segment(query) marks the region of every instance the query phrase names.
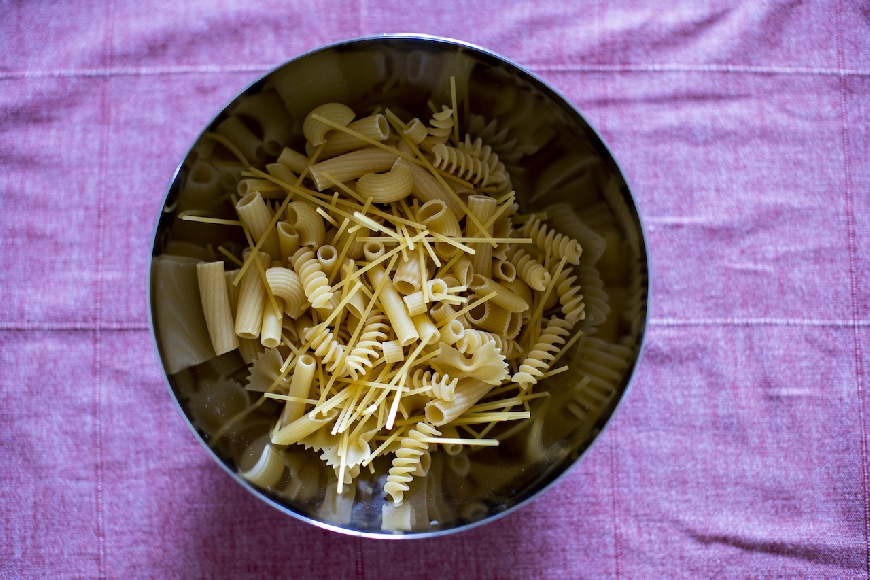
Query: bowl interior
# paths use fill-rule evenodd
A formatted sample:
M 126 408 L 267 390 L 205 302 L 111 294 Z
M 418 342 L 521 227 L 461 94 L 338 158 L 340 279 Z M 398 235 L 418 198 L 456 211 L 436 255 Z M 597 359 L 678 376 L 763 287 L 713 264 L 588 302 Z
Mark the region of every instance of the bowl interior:
M 321 526 L 344 532 L 374 536 L 393 536 L 395 532 L 382 529 L 383 481 L 390 464 L 386 457 L 375 460 L 376 476 L 363 469 L 349 493 L 336 494 L 335 477 L 314 452 L 300 447 L 287 455 L 287 470 L 279 485 L 264 491 L 235 474 L 261 450 L 272 424 L 266 418 L 276 411 L 268 402 L 229 429 L 223 428 L 226 419 L 255 400 L 256 393 L 239 392 L 233 379 L 245 376 L 246 366 L 237 350 L 217 357 L 196 346 L 205 329 L 193 266 L 197 261 L 221 259 L 218 246 L 237 250 L 247 245 L 238 228 L 181 220 L 181 211 L 237 220 L 230 196 L 245 167 L 221 145 L 220 130 L 229 120 L 242 123 L 257 140 L 235 144 L 250 163 L 263 169 L 286 146 L 304 151 L 303 118 L 315 106 L 336 100 L 363 114 L 385 106 L 404 119 L 430 116 L 430 103 L 451 103 L 450 78 L 455 78 L 460 130 L 489 144 L 509 171 L 522 213 L 547 211 L 550 223 L 583 245 L 580 265 L 574 268 L 585 304 L 586 318 L 578 323 L 584 336 L 566 356 L 569 369 L 542 382 L 549 395 L 532 402 L 531 418 L 498 427 L 488 436 L 501 439 L 499 447 L 466 450 L 457 455 L 434 454 L 429 474 L 407 497 L 413 512 L 413 527 L 401 535 L 415 537 L 450 532 L 487 521 L 528 501 L 560 476 L 591 446 L 623 397 L 639 356 L 645 329 L 648 291 L 646 247 L 637 210 L 620 168 L 597 133 L 565 99 L 534 76 L 492 53 L 454 41 L 415 37 L 378 37 L 341 43 L 304 55 L 268 73 L 223 109 L 192 146 L 169 188 L 154 238 L 150 293 L 152 330 L 170 388 L 186 418 L 213 455 L 243 485 L 278 509 Z M 224 385 L 202 394 L 201 384 Z

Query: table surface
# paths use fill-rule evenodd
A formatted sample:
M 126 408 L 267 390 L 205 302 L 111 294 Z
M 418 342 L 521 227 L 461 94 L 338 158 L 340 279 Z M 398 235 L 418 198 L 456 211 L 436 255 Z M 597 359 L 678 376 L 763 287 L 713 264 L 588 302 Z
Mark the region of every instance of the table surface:
M 868 576 L 868 416 L 868 353 L 870 349 L 870 10 L 862 1 L 798 2 L 655 2 L 627 1 L 445 2 L 350 0 L 329 3 L 141 0 L 134 2 L 16 2 L 0 4 L 0 297 L 0 453 L 5 467 L 0 472 L 0 577 L 37 577 L 547 578 L 862 577 Z M 278 64 L 315 47 L 342 39 L 389 32 L 420 32 L 465 40 L 505 55 L 552 84 L 580 109 L 603 136 L 627 174 L 647 229 L 653 287 L 647 343 L 630 393 L 601 439 L 575 468 L 544 496 L 489 525 L 435 540 L 380 541 L 341 536 L 289 518 L 251 496 L 215 464 L 184 423 L 165 385 L 149 334 L 145 282 L 154 220 L 175 167 L 204 124 L 241 89 Z

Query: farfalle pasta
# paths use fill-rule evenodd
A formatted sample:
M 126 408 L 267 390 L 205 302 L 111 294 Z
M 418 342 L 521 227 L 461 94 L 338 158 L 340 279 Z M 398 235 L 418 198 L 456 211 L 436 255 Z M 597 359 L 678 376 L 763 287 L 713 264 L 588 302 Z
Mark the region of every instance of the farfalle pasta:
M 500 440 L 486 435 L 496 427 L 530 417 L 529 401 L 547 395 L 534 389 L 539 380 L 568 369 L 552 366 L 583 335 L 574 325 L 585 318 L 584 301 L 574 268 L 583 250 L 577 241 L 549 228 L 541 214 L 520 216 L 507 169 L 487 143 L 467 136 L 460 142 L 455 106 L 444 106 L 428 119 L 402 119 L 388 108 L 360 113 L 340 103 L 325 103 L 311 110 L 301 126 L 307 143 L 300 149 L 270 145 L 267 160 L 255 145 L 246 142 L 243 149 L 251 155 L 233 201 L 239 220 L 223 220 L 200 215 L 184 217 L 243 229 L 247 248 L 218 248 L 225 258 L 199 264 L 201 301 L 216 354 L 238 350 L 249 369 L 245 391 L 257 395 L 221 427 L 208 426 L 216 440 L 248 412 L 271 413 L 268 437 L 252 447 L 241 475 L 255 485 L 269 489 L 281 483 L 297 497 L 304 494 L 298 483 L 285 483 L 304 476 L 299 449 L 315 451 L 334 476 L 328 494 L 334 504 L 354 502 L 353 480 L 392 456 L 383 483 L 385 530 L 403 525 L 411 515 L 402 505 L 431 468 L 462 473 L 467 449 L 497 446 Z

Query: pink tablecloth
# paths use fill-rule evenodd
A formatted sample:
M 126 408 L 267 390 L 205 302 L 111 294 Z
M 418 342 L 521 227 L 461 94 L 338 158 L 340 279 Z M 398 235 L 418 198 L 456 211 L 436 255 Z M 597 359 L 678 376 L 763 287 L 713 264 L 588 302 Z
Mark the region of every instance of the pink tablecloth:
M 0 577 L 579 578 L 867 577 L 870 463 L 868 459 L 870 308 L 870 9 L 862 1 L 797 2 L 586 2 L 438 2 L 362 0 L 322 3 L 141 1 L 100 3 L 16 2 L 0 4 L 0 342 L 2 349 L 0 416 Z M 647 347 L 631 392 L 607 431 L 580 464 L 543 497 L 490 525 L 439 539 L 392 542 L 343 537 L 294 520 L 265 505 L 238 486 L 217 466 L 183 422 L 164 383 L 148 330 L 146 287 L 151 229 L 174 168 L 203 125 L 234 95 L 274 65 L 325 43 L 362 35 L 411 31 L 454 37 L 497 51 L 539 74 L 574 102 L 603 135 L 628 175 L 648 230 L 654 288 Z

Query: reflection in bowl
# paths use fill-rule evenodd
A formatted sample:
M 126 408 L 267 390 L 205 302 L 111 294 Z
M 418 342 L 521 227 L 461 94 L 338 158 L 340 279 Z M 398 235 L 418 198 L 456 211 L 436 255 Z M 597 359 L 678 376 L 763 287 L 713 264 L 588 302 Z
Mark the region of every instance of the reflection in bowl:
M 623 176 L 601 139 L 575 109 L 542 81 L 494 54 L 459 42 L 425 37 L 380 37 L 343 42 L 299 57 L 264 76 L 222 110 L 191 147 L 169 189 L 154 239 L 150 294 L 153 335 L 170 387 L 190 425 L 218 460 L 244 486 L 282 511 L 331 530 L 377 537 L 417 537 L 459 530 L 490 520 L 530 500 L 573 465 L 597 437 L 623 397 L 638 359 L 646 323 L 648 289 L 646 251 L 638 214 Z

